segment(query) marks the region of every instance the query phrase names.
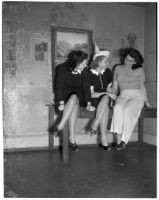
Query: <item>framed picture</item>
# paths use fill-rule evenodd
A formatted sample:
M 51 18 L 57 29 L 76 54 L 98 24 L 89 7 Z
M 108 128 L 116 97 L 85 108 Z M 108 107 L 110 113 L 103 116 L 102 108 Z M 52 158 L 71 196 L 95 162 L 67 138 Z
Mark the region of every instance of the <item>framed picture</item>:
M 31 52 L 32 58 L 33 59 L 31 60 L 38 61 L 44 62 L 48 60 L 48 41 L 44 39 L 38 38 L 33 38 L 32 41 L 32 52 L 31 50 L 32 54 Z
M 91 30 L 79 29 L 63 27 L 52 27 L 52 62 L 53 66 L 55 66 L 63 62 L 67 59 L 67 57 L 71 50 L 81 50 L 85 52 L 90 56 L 91 52 L 92 36 L 92 32 Z
M 4 43 L 4 52 L 5 62 L 12 62 L 16 60 L 16 41 L 12 39 L 10 39 L 3 41 Z
M 3 52 L 3 63 L 5 67 L 5 70 L 10 70 L 12 73 L 16 71 L 16 58 L 17 60 L 16 55 L 16 37 L 14 33 L 11 33 L 7 34 L 3 40 L 2 46 Z

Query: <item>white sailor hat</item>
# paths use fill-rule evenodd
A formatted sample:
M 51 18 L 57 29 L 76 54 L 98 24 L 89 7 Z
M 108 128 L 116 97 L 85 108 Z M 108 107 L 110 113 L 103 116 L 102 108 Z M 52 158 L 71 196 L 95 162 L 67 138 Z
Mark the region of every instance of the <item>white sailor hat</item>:
M 96 57 L 103 56 L 109 57 L 110 53 L 109 51 L 99 51 L 94 55 L 93 59 L 94 61 Z

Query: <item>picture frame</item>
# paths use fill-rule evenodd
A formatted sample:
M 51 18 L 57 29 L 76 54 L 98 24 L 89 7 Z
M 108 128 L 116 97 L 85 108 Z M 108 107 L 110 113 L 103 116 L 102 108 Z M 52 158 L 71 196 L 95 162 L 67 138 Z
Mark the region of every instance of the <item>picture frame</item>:
M 73 28 L 63 27 L 55 27 L 53 26 L 51 31 L 52 35 L 51 49 L 52 51 L 52 66 L 55 67 L 59 64 L 63 63 L 67 58 L 68 55 L 71 50 L 81 50 L 87 53 L 88 53 L 88 57 L 90 58 L 90 56 L 92 48 L 92 31 L 90 30 Z
M 4 41 L 3 39 L 4 54 L 4 59 L 6 63 L 11 62 L 15 62 L 16 58 L 16 43 L 15 34 L 8 34 L 6 38 L 5 39 Z
M 17 50 L 16 47 L 17 43 L 16 45 L 16 35 L 13 33 L 9 33 L 5 35 L 5 39 L 4 37 L 2 43 L 3 50 L 3 54 L 2 52 L 3 58 L 3 60 L 2 61 L 5 67 L 5 70 L 9 71 L 13 74 L 15 74 L 16 68 L 17 57 L 16 50 Z
M 31 44 L 32 48 L 31 53 L 32 61 L 45 62 L 49 61 L 48 60 L 48 40 L 41 38 L 32 38 L 32 42 L 31 40 L 32 46 Z

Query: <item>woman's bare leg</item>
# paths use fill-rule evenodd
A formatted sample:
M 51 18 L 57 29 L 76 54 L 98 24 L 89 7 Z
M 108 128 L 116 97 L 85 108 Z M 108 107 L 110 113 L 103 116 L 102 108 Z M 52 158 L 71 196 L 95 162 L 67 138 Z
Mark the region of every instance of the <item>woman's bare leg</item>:
M 77 119 L 79 107 L 79 104 L 77 100 L 76 103 L 72 112 L 69 119 L 69 126 L 70 134 L 69 138 L 71 143 L 76 143 L 75 136 L 75 127 Z
M 77 103 L 78 98 L 77 97 L 76 95 L 72 95 L 67 102 L 64 109 L 63 113 L 62 118 L 57 128 L 60 130 L 61 130 L 63 129 L 65 124 L 69 118 Z
M 108 121 L 109 109 L 108 104 L 105 110 L 105 113 L 104 113 L 102 118 L 100 122 L 100 126 L 101 136 L 101 141 L 104 146 L 108 146 L 108 143 L 106 135 L 107 133 L 107 127 Z
M 100 122 L 101 121 L 104 114 L 105 113 L 108 106 L 109 101 L 109 97 L 105 95 L 101 100 L 98 105 L 97 109 L 96 116 L 92 125 L 92 129 L 97 130 L 97 128 Z

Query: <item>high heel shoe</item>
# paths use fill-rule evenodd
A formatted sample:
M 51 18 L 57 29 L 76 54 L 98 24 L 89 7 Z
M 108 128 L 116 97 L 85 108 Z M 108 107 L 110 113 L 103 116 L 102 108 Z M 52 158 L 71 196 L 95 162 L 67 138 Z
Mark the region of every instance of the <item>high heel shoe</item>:
M 92 128 L 88 131 L 90 135 L 90 136 L 94 135 L 98 132 L 94 129 Z
M 78 150 L 78 145 L 75 143 L 69 142 L 69 146 L 71 150 L 78 151 L 79 149 Z
M 102 144 L 98 145 L 104 150 L 108 150 L 107 151 L 111 150 L 111 148 L 108 144 L 108 146 L 106 146 Z
M 112 148 L 115 148 L 116 149 L 118 145 L 116 142 L 114 142 L 111 144 Z
M 55 137 L 59 137 L 63 134 L 63 130 L 59 130 L 57 127 L 55 131 L 54 130 L 54 135 Z
M 126 142 L 121 141 L 119 145 L 117 145 L 116 149 L 119 150 L 125 149 L 126 148 L 125 143 Z

